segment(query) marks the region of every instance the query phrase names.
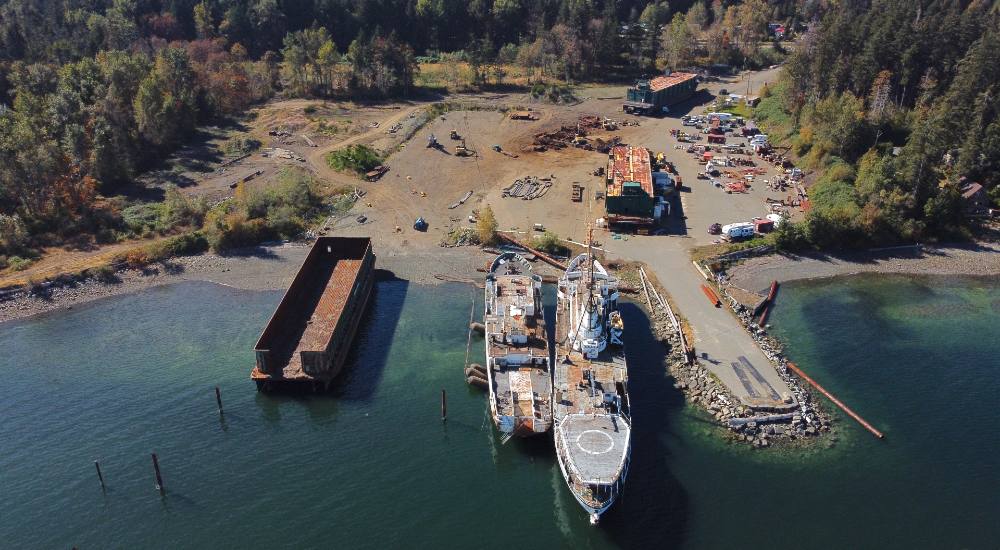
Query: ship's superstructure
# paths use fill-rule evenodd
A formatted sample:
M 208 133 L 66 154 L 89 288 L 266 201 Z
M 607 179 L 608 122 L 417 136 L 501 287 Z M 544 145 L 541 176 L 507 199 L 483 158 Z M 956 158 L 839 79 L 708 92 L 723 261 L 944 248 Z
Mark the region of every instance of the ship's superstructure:
M 588 252 L 574 258 L 559 281 L 556 317 L 553 411 L 555 448 L 562 473 L 576 499 L 590 515 L 594 524 L 622 492 L 629 466 L 631 443 L 631 424 L 627 386 L 628 378 L 622 338 L 623 324 L 618 308 L 618 281 Z
M 516 436 L 529 436 L 547 432 L 552 424 L 550 356 L 541 299 L 541 277 L 531 273 L 530 265 L 523 257 L 515 253 L 503 253 L 495 259 L 486 278 L 485 297 L 485 341 L 487 361 L 486 365 L 491 413 L 494 421 L 505 438 Z

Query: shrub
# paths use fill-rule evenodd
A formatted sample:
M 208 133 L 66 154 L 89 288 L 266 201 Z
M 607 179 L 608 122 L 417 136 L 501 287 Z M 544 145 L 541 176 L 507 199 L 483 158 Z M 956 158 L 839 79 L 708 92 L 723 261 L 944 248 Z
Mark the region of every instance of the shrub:
M 498 223 L 490 206 L 486 205 L 477 218 L 476 229 L 479 242 L 484 245 L 495 245 L 498 239 L 497 233 Z
M 258 149 L 262 144 L 260 141 L 248 134 L 238 134 L 230 139 L 225 143 L 224 150 L 227 156 L 235 157 L 250 153 Z
M 569 250 L 566 246 L 563 245 L 559 237 L 554 233 L 546 230 L 543 234 L 535 237 L 534 242 L 535 248 L 541 251 L 549 254 L 564 255 L 568 254 Z
M 234 212 L 219 215 L 206 224 L 205 236 L 210 247 L 214 250 L 219 251 L 255 245 L 274 236 L 264 219 L 251 219 L 243 212 Z
M 173 236 L 151 246 L 151 251 L 155 253 L 159 260 L 166 259 L 170 257 L 199 254 L 208 250 L 208 242 L 204 235 L 199 231 Z
M 29 258 L 23 258 L 19 256 L 12 256 L 7 259 L 7 264 L 10 269 L 14 271 L 22 271 L 28 268 L 28 267 L 35 261 Z
M 326 158 L 328 165 L 335 170 L 344 171 L 352 171 L 360 175 L 362 175 L 382 163 L 383 159 L 379 153 L 369 146 L 361 144 L 355 144 L 339 150 L 329 153 Z
M 292 238 L 302 233 L 305 228 L 305 223 L 295 208 L 289 205 L 280 205 L 269 210 L 266 219 L 268 227 L 283 238 Z
M 128 229 L 138 235 L 142 235 L 148 232 L 161 229 L 161 221 L 163 209 L 162 204 L 148 203 L 142 203 L 130 206 L 122 210 L 122 219 Z

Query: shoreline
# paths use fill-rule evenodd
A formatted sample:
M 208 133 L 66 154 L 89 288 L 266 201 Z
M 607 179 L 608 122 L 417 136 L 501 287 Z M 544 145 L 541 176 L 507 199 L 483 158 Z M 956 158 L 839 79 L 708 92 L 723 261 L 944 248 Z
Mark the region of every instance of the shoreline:
M 37 294 L 27 289 L 20 289 L 0 299 L 0 324 L 73 307 L 104 298 L 141 292 L 156 287 L 188 281 L 208 282 L 242 290 L 268 291 L 286 289 L 300 266 L 311 245 L 307 243 L 294 242 L 273 246 L 261 246 L 226 255 L 212 253 L 174 258 L 142 269 L 127 269 L 116 272 L 113 280 L 88 279 L 49 287 Z M 484 266 L 489 256 L 477 247 L 439 248 L 429 249 L 393 249 L 377 252 L 376 268 L 414 284 L 441 284 L 447 281 L 436 278 L 437 273 L 456 277 L 479 278 L 478 268 Z
M 1000 275 L 1000 243 L 989 243 L 981 242 L 965 245 L 925 246 L 921 245 L 855 252 L 833 253 L 812 253 L 797 255 L 774 254 L 749 258 L 730 265 L 725 269 L 729 284 L 752 293 L 765 294 L 772 281 L 783 283 L 791 281 L 821 279 L 870 273 L 923 276 L 973 276 L 994 277 Z

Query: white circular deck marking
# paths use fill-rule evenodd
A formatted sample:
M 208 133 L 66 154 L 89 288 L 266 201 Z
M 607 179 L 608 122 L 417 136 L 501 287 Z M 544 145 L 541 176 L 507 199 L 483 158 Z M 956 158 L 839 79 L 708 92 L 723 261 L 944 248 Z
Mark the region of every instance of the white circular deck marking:
M 576 445 L 584 452 L 594 455 L 607 453 L 615 447 L 614 442 L 610 435 L 598 430 L 586 430 L 578 435 L 576 439 Z M 595 447 L 600 443 L 600 439 L 589 435 L 591 434 L 596 434 L 606 439 L 608 444 L 607 448 L 600 450 L 589 449 L 583 445 L 582 441 L 587 435 L 586 441 L 590 446 Z

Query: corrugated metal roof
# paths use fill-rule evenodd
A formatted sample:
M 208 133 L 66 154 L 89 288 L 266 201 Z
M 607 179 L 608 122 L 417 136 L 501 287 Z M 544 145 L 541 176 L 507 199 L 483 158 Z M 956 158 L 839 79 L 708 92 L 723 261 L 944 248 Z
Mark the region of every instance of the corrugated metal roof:
M 611 179 L 607 189 L 607 196 L 620 196 L 625 182 L 635 182 L 639 183 L 643 191 L 653 197 L 652 171 L 649 150 L 645 148 L 620 145 L 611 148 L 608 173 Z
M 650 81 L 650 89 L 655 92 L 683 83 L 698 77 L 693 73 L 675 72 L 668 76 L 661 76 L 654 78 Z

